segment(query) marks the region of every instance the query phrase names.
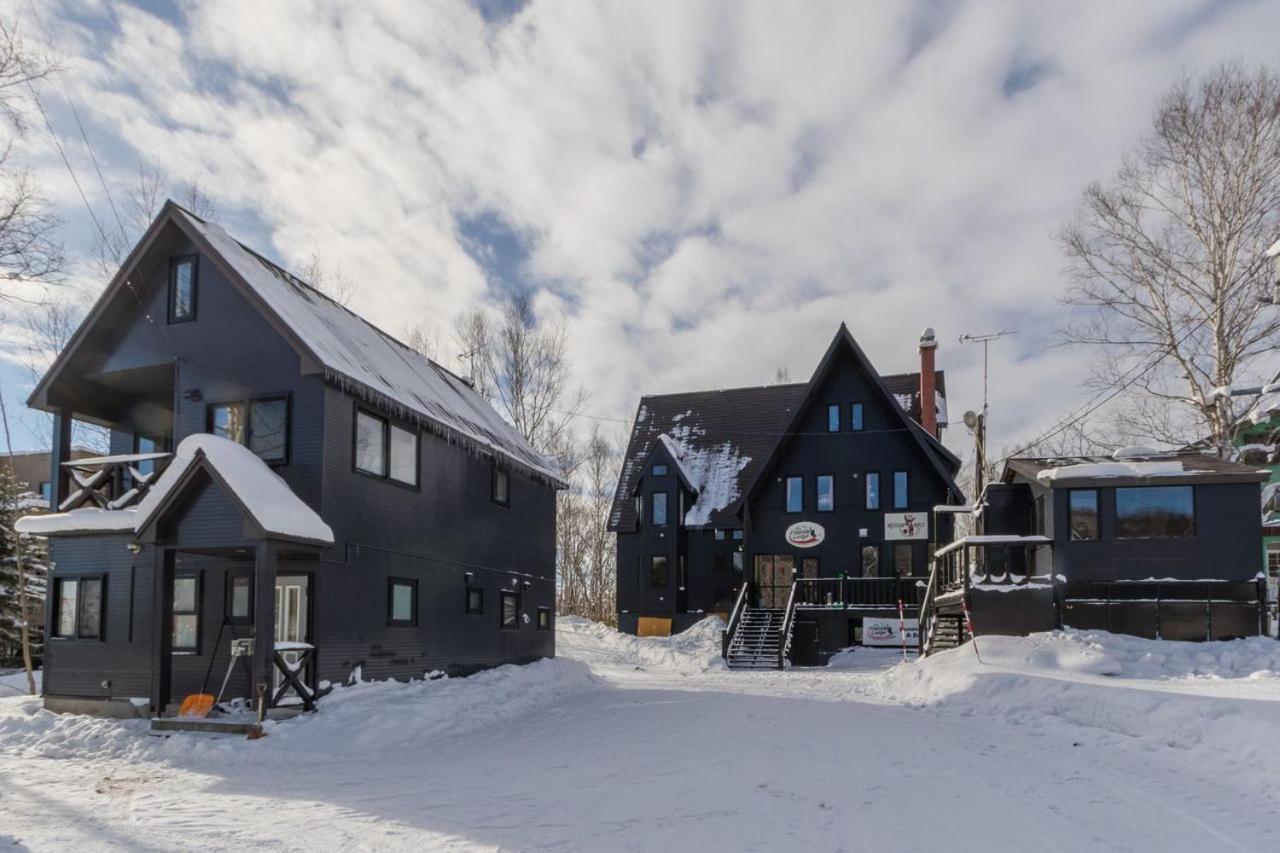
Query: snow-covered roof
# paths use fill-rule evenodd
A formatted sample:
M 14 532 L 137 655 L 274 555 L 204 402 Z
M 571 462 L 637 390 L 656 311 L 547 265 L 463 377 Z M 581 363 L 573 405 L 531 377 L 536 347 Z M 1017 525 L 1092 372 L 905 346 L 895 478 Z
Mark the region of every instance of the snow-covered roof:
M 26 515 L 16 521 L 15 528 L 18 532 L 41 535 L 132 533 L 135 529 L 137 514 L 136 508 L 117 510 L 108 510 L 94 507 L 77 509 L 62 513 Z
M 1063 479 L 1104 478 L 1120 477 L 1131 478 L 1181 476 L 1187 472 L 1180 460 L 1169 460 L 1091 462 L 1070 464 L 1040 471 L 1037 475 L 1037 479 L 1047 482 Z
M 1119 459 L 1105 456 L 1042 458 L 1015 457 L 1006 461 L 1003 481 L 1009 483 L 1019 477 L 1048 486 L 1059 486 L 1063 484 L 1085 484 L 1100 480 L 1110 485 L 1204 481 L 1223 482 L 1260 482 L 1270 475 L 1264 470 L 1195 451 L 1176 451 L 1143 456 L 1134 455 Z
M 695 500 L 686 512 L 683 522 L 686 526 L 705 526 L 711 517 L 734 504 L 740 496 L 739 475 L 751 461 L 751 457 L 742 455 L 738 447 L 729 441 L 705 444 L 695 441 L 702 436 L 697 426 L 681 424 L 673 429 L 676 436 L 664 433 L 658 437 L 679 468 L 680 474 L 695 491 Z
M 231 237 L 220 225 L 204 221 L 175 205 L 175 212 L 210 245 L 307 349 L 322 363 L 329 379 L 395 410 L 405 410 L 440 428 L 449 436 L 481 446 L 556 484 L 562 481 L 550 465 L 470 384 L 324 295 Z
M 332 530 L 315 511 L 297 496 L 283 479 L 255 454 L 243 445 L 218 436 L 203 434 L 193 434 L 182 440 L 176 449 L 174 459 L 138 505 L 135 531 L 141 531 L 159 511 L 174 488 L 182 481 L 189 470 L 201 460 L 205 460 L 223 486 L 228 489 L 257 526 L 270 536 L 328 544 L 333 542 Z

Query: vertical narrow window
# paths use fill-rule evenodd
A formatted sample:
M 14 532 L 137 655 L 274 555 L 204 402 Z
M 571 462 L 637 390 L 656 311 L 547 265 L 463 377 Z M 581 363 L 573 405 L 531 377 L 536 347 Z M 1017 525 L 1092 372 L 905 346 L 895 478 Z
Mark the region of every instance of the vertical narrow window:
M 79 583 L 79 597 L 77 637 L 87 639 L 97 639 L 101 638 L 103 594 L 103 583 L 101 578 L 82 578 Z
M 196 306 L 196 256 L 189 256 L 173 260 L 170 269 L 169 310 L 169 323 L 177 323 L 195 320 Z
M 834 510 L 834 475 L 819 475 L 817 478 L 816 507 L 817 511 L 822 512 L 830 512 Z
M 500 628 L 505 629 L 519 629 L 520 597 L 518 593 L 507 591 L 503 591 L 500 596 Z
M 465 598 L 465 613 L 469 615 L 482 615 L 484 607 L 483 604 L 483 589 L 478 587 L 467 587 Z
M 510 506 L 510 477 L 508 472 L 499 468 L 495 462 L 493 468 L 491 498 L 494 503 L 504 506 Z
M 643 523 L 644 517 L 644 503 L 642 495 L 636 495 L 633 500 L 634 510 L 636 517 L 636 524 L 638 528 Z
M 828 407 L 828 419 L 827 426 L 828 432 L 839 432 L 841 423 L 841 406 L 838 404 L 830 404 Z
M 744 567 L 744 556 L 742 551 L 734 551 L 731 556 L 732 556 L 731 562 L 733 571 L 738 574 L 742 574 Z
M 417 433 L 393 424 L 390 428 L 389 455 L 389 475 L 391 479 L 404 484 L 414 486 L 418 485 L 418 451 L 419 441 Z
M 245 409 L 243 402 L 212 404 L 208 410 L 208 431 L 212 434 L 240 444 L 244 443 L 246 434 Z
M 803 511 L 803 477 L 788 477 L 786 480 L 786 511 L 790 513 L 798 513 Z
M 248 421 L 248 448 L 266 462 L 282 462 L 286 460 L 288 408 L 288 400 L 284 398 L 270 398 L 250 401 Z
M 862 431 L 864 428 L 864 404 L 859 402 L 851 404 L 851 429 L 854 431 Z
M 159 439 L 139 433 L 134 433 L 134 454 L 153 454 L 161 451 L 162 443 Z M 136 468 L 140 474 L 147 475 L 152 474 L 155 470 L 155 460 L 146 460 L 135 463 Z
M 78 579 L 57 579 L 55 583 L 56 591 L 56 605 L 55 636 L 62 638 L 73 638 L 76 634 L 76 623 L 78 604 Z
M 895 543 L 893 549 L 893 561 L 895 573 L 898 577 L 911 577 L 914 573 L 914 545 L 910 543 Z
M 39 491 L 41 499 L 45 501 L 52 508 L 52 481 L 43 481 L 39 483 Z
M 665 526 L 668 522 L 668 493 L 664 492 L 654 492 L 651 496 L 651 523 L 656 526 Z
M 880 509 L 880 472 L 868 472 L 865 476 L 866 498 L 866 510 L 876 510 Z
M 356 410 L 355 465 L 359 471 L 377 476 L 386 476 L 385 423 L 383 419 L 362 411 Z
M 412 627 L 417 625 L 417 596 L 418 584 L 416 580 L 392 578 L 389 581 L 388 608 L 388 624 L 397 627 Z
M 172 650 L 180 652 L 194 652 L 198 650 L 199 630 L 199 577 L 192 575 L 175 577 L 173 588 L 172 629 Z
M 246 623 L 250 621 L 252 616 L 251 577 L 248 573 L 228 574 L 227 615 L 233 622 Z
M 538 631 L 551 631 L 551 609 L 546 606 L 537 608 L 537 619 L 536 626 Z
M 864 545 L 861 549 L 861 562 L 862 576 L 868 578 L 874 578 L 879 576 L 879 550 L 878 546 L 872 545 Z
M 650 587 L 656 589 L 665 589 L 669 586 L 668 559 L 666 556 L 659 555 L 651 556 L 650 571 Z
M 1069 491 L 1068 505 L 1069 509 L 1069 533 L 1071 541 L 1089 541 L 1099 539 L 1098 494 L 1097 489 L 1076 489 Z
M 893 474 L 894 492 L 893 497 L 893 506 L 897 509 L 904 509 L 908 507 L 909 503 L 909 485 L 908 472 L 904 471 L 895 471 Z

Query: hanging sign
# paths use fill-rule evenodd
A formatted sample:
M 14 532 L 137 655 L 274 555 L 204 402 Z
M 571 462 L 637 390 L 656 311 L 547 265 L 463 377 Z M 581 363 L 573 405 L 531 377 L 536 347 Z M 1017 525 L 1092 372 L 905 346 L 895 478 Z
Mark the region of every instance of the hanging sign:
M 807 548 L 814 547 L 822 543 L 825 538 L 825 531 L 822 526 L 813 522 L 801 521 L 792 524 L 786 529 L 784 535 L 788 544 L 798 548 Z
M 870 646 L 898 646 L 904 642 L 908 645 L 919 644 L 918 619 L 906 619 L 901 624 L 897 618 L 891 619 L 864 617 L 862 624 L 862 644 Z
M 884 537 L 885 541 L 902 540 L 922 540 L 928 538 L 928 516 L 924 513 L 885 513 L 885 532 Z

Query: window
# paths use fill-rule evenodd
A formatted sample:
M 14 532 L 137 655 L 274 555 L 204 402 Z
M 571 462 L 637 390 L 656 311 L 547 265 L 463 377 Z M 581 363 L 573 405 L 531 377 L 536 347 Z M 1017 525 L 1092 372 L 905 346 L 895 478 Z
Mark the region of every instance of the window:
M 879 472 L 869 472 L 865 475 L 866 507 L 867 510 L 876 510 L 880 509 L 880 476 Z
M 214 404 L 209 407 L 208 423 L 208 431 L 212 434 L 240 444 L 244 443 L 246 434 L 245 409 L 243 402 Z
M 786 511 L 790 513 L 798 513 L 803 511 L 803 478 L 799 477 L 788 477 L 786 480 Z
M 200 578 L 195 575 L 179 575 L 174 578 L 172 617 L 172 650 L 176 652 L 197 652 L 199 647 L 199 628 Z
M 665 556 L 656 555 L 651 557 L 650 574 L 650 587 L 654 589 L 666 589 L 669 583 L 668 572 L 668 558 Z
M 288 398 L 280 398 L 253 400 L 249 402 L 248 432 L 247 443 L 250 450 L 266 462 L 283 462 L 286 458 L 288 415 Z
M 1176 538 L 1193 536 L 1195 531 L 1193 487 L 1189 486 L 1116 487 L 1116 535 L 1120 538 Z
M 477 587 L 467 587 L 465 595 L 465 613 L 469 615 L 482 615 L 483 611 L 484 589 Z
M 657 463 L 652 466 L 651 471 L 652 476 L 657 477 L 666 476 L 669 470 L 667 464 Z
M 743 530 L 739 529 L 732 530 L 732 540 L 739 541 L 743 540 Z
M 418 479 L 418 433 L 392 424 L 389 427 L 389 473 L 390 479 L 416 487 Z
M 853 403 L 851 406 L 851 429 L 854 431 L 862 431 L 864 428 L 864 403 Z
M 388 607 L 388 624 L 392 626 L 405 627 L 412 627 L 417 625 L 417 598 L 418 582 L 414 580 L 391 578 L 389 582 Z
M 653 525 L 658 526 L 665 526 L 668 522 L 668 514 L 667 509 L 668 497 L 668 493 L 664 492 L 656 492 L 651 494 L 651 520 Z
M 55 579 L 54 601 L 56 610 L 54 617 L 54 636 L 60 638 L 101 639 L 103 626 L 103 577 L 88 577 Z
M 137 454 L 149 454 L 162 452 L 164 444 L 163 440 L 140 433 L 134 433 L 133 452 Z M 156 469 L 156 460 L 147 460 L 135 463 L 136 468 L 141 475 L 151 475 Z
M 508 472 L 497 467 L 496 462 L 493 467 L 491 497 L 493 502 L 502 506 L 510 506 L 510 476 Z
M 1280 543 L 1272 543 L 1268 546 L 1267 555 L 1267 568 L 1268 576 L 1274 580 L 1280 580 Z
M 386 473 L 384 420 L 357 409 L 356 418 L 356 431 L 355 464 L 358 471 L 381 477 Z
M 830 404 L 828 407 L 828 419 L 827 426 L 828 432 L 837 432 L 840 430 L 841 416 L 841 406 L 837 404 Z
M 861 549 L 862 576 L 868 578 L 879 577 L 879 550 L 878 546 L 872 545 L 864 545 Z
M 43 481 L 39 483 L 39 492 L 40 496 L 47 504 L 51 505 L 53 500 L 52 489 L 52 481 Z
M 1068 496 L 1069 516 L 1069 538 L 1073 541 L 1087 541 L 1099 539 L 1098 491 L 1094 489 L 1069 490 Z
M 518 593 L 503 590 L 500 597 L 500 628 L 505 629 L 519 629 L 520 597 Z
M 914 573 L 914 545 L 910 543 L 895 543 L 893 547 L 893 561 L 895 574 L 899 577 L 911 577 Z
M 816 509 L 820 512 L 830 512 L 834 510 L 834 477 L 831 475 L 818 475 L 817 480 Z
M 247 573 L 228 573 L 227 615 L 234 623 L 248 623 L 252 621 L 252 577 Z
M 536 626 L 538 631 L 551 631 L 551 609 L 548 607 L 537 607 L 537 617 Z
M 726 537 L 726 531 L 721 528 L 715 528 L 714 531 L 714 541 L 724 541 Z
M 909 487 L 908 472 L 904 471 L 894 471 L 893 476 L 894 485 L 893 506 L 897 509 L 904 509 L 908 507 L 909 503 Z
M 816 579 L 819 575 L 819 559 L 815 557 L 810 557 L 801 559 L 801 569 L 800 576 L 806 579 Z
M 197 266 L 196 256 L 188 256 L 173 260 L 170 267 L 169 298 L 169 323 L 175 323 L 194 321 L 196 308 Z

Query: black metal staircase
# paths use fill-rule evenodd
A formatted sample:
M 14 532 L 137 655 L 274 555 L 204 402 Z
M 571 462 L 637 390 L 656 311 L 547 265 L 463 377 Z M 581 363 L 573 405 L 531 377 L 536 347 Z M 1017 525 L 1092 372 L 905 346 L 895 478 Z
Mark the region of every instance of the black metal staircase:
M 779 669 L 784 646 L 783 629 L 787 612 L 783 609 L 746 607 L 736 631 L 731 639 L 726 656 L 727 665 L 734 669 Z

